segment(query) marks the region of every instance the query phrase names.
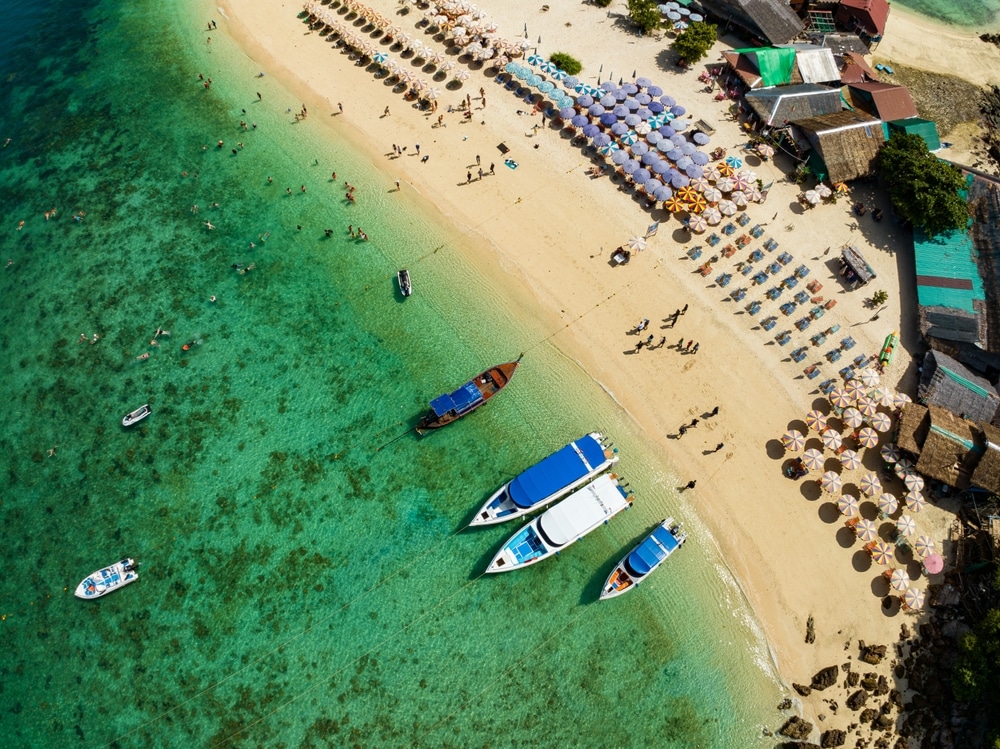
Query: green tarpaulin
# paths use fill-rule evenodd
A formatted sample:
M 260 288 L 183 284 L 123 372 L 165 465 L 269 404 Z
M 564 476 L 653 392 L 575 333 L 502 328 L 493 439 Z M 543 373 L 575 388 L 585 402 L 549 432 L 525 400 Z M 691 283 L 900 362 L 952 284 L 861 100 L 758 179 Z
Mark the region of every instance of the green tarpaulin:
M 765 87 L 790 84 L 796 53 L 795 48 L 752 47 L 750 48 L 736 49 L 735 52 L 749 56 L 755 61 Z

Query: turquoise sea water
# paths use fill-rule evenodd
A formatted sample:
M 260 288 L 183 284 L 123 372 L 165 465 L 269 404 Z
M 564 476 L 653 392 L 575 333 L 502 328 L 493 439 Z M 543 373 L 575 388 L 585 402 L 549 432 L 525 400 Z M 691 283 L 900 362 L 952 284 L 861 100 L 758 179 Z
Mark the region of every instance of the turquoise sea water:
M 228 43 L 221 29 L 205 44 L 203 5 L 142 0 L 57 2 L 10 8 L 0 41 L 0 141 L 0 216 L 0 298 L 0 444 L 5 476 L 0 502 L 5 573 L 0 584 L 0 735 L 9 747 L 376 746 L 567 746 L 754 747 L 780 696 L 754 622 L 696 516 L 673 489 L 678 477 L 638 440 L 631 422 L 597 385 L 548 345 L 530 310 L 509 309 L 503 296 L 464 261 L 456 233 L 386 191 L 392 181 L 310 121 L 295 126 L 285 109 L 300 105 Z M 576 436 L 597 427 L 616 437 L 638 498 L 635 507 L 561 556 L 529 570 L 488 578 L 481 571 L 514 527 L 460 533 L 471 514 L 498 484 Z M 422 440 L 407 432 L 432 396 L 524 350 L 526 362 L 508 390 L 476 415 Z M 686 519 L 694 539 L 640 590 L 616 601 L 596 604 L 599 587 L 615 562 L 667 513 Z M 128 554 L 144 563 L 140 581 L 97 602 L 77 601 L 71 591 L 88 572 Z M 404 265 L 413 272 L 416 294 L 404 302 L 394 287 L 394 272 Z M 154 415 L 128 431 L 118 424 L 123 413 L 149 401 Z M 330 170 L 358 186 L 358 204 L 347 206 Z M 361 224 L 372 241 L 351 243 L 343 229 Z M 231 265 L 257 263 L 242 276 Z M 172 332 L 149 345 L 159 326 Z M 197 73 L 215 81 L 206 92 Z
M 979 32 L 996 31 L 1000 28 L 1000 0 L 893 0 L 892 5 L 901 7 L 932 20 L 944 22 L 952 25 Z

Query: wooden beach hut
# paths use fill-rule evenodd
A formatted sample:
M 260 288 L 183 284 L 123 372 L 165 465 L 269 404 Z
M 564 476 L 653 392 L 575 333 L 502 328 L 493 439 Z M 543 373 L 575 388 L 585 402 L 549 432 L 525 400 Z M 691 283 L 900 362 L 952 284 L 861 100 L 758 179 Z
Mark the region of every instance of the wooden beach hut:
M 794 129 L 798 131 L 812 148 L 808 163 L 818 179 L 828 179 L 833 182 L 847 182 L 873 173 L 875 159 L 879 149 L 886 139 L 881 121 L 862 111 L 839 110 L 793 120 Z M 839 108 L 839 90 L 837 94 Z
M 931 349 L 925 356 L 917 393 L 920 402 L 930 406 L 942 407 L 963 418 L 977 421 L 992 422 L 1000 405 L 1000 399 L 995 388 L 985 379 L 973 373 L 954 359 L 944 353 Z
M 944 408 L 930 406 L 928 410 L 929 426 L 915 469 L 925 477 L 936 480 L 962 491 L 970 486 L 972 474 L 982 455 L 982 448 L 976 443 L 981 440 L 978 424 L 961 418 Z
M 848 86 L 848 98 L 852 105 L 885 122 L 905 119 L 918 116 L 918 112 L 907 87 L 899 85 L 872 81 L 853 83 Z
M 978 426 L 981 431 L 983 453 L 972 474 L 971 484 L 996 494 L 1000 494 L 1000 429 L 990 424 L 980 422 Z
M 784 44 L 798 36 L 804 25 L 803 21 L 793 12 L 786 0 L 701 0 L 701 5 L 711 14 L 723 20 L 726 27 L 737 27 L 745 33 L 741 35 L 770 44 Z
M 903 409 L 897 427 L 896 443 L 899 448 L 915 457 L 919 455 L 930 428 L 930 418 L 928 408 L 918 403 L 909 403 Z
M 889 0 L 841 0 L 834 15 L 836 22 L 842 27 L 859 34 L 869 45 L 880 40 L 884 32 L 889 12 Z

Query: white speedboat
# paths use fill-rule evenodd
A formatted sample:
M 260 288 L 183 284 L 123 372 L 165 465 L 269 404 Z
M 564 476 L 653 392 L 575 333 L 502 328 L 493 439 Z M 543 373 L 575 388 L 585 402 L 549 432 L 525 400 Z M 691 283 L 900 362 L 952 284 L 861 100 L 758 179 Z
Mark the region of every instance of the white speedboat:
M 485 571 L 495 573 L 521 568 L 534 564 L 559 552 L 631 506 L 631 495 L 621 486 L 615 474 L 603 474 L 532 520 L 506 542 Z
M 528 469 L 500 488 L 489 498 L 469 524 L 473 526 L 496 524 L 517 518 L 533 511 L 541 509 L 575 489 L 606 470 L 618 460 L 617 450 L 605 443 L 602 434 L 594 432 L 575 440 Z
M 151 414 L 151 409 L 148 403 L 126 414 L 122 420 L 122 425 L 126 427 L 130 426 L 145 418 Z
M 412 285 L 409 273 L 407 269 L 402 269 L 397 272 L 397 279 L 400 292 L 403 297 L 409 297 L 412 293 Z
M 601 600 L 618 596 L 633 589 L 684 543 L 688 537 L 672 517 L 666 519 L 660 524 L 627 555 L 622 559 L 609 576 L 600 595 Z
M 83 580 L 77 587 L 75 591 L 76 597 L 83 599 L 94 599 L 107 594 L 137 580 L 138 576 L 138 565 L 132 558 L 126 558 L 109 566 L 96 571 Z

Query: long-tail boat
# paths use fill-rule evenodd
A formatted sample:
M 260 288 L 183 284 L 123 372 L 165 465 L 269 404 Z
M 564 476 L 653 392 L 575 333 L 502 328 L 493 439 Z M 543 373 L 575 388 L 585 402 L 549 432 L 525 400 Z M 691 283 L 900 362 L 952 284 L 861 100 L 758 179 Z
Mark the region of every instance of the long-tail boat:
M 453 392 L 443 394 L 430 402 L 431 409 L 419 422 L 416 428 L 417 434 L 423 434 L 425 431 L 442 427 L 477 409 L 502 390 L 511 380 L 523 357 L 522 353 L 516 361 L 505 363 L 489 368 Z

